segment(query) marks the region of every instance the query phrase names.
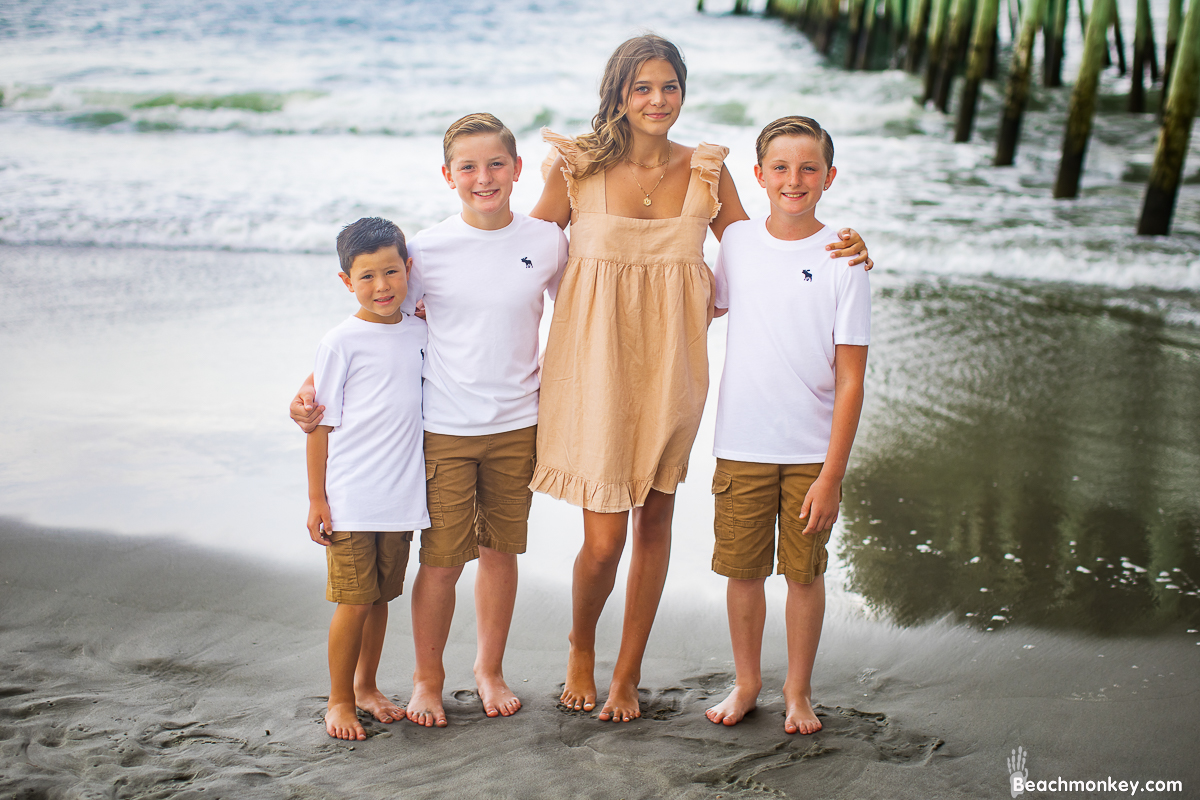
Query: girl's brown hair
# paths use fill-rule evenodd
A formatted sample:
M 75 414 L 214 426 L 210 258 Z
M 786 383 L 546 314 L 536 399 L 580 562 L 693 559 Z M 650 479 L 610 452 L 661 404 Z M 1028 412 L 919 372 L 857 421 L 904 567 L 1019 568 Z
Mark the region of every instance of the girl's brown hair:
M 626 104 L 631 87 L 643 64 L 654 59 L 666 61 L 674 70 L 680 86 L 681 100 L 686 96 L 686 68 L 681 53 L 673 43 L 655 34 L 645 34 L 626 41 L 613 52 L 606 65 L 600 87 L 600 107 L 592 122 L 593 131 L 576 138 L 576 142 L 584 154 L 577 180 L 581 180 L 606 169 L 626 157 L 632 145 L 632 134 L 622 106 Z

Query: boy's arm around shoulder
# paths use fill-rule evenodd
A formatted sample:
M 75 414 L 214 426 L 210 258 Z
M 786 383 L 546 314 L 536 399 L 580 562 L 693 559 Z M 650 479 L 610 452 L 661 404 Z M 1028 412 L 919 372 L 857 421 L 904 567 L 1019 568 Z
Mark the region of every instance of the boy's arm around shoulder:
M 307 527 L 311 540 L 323 546 L 329 546 L 332 529 L 331 512 L 329 507 L 325 488 L 328 454 L 328 436 L 333 427 L 319 425 L 307 436 L 306 454 L 308 481 L 308 491 L 310 504 L 307 522 Z
M 862 345 L 849 345 L 837 344 L 835 348 L 835 395 L 830 443 L 822 469 L 806 495 L 800 517 L 809 521 L 802 533 L 808 534 L 831 529 L 838 516 L 841 496 L 841 483 L 844 477 L 860 417 L 864 396 L 864 385 L 868 346 Z

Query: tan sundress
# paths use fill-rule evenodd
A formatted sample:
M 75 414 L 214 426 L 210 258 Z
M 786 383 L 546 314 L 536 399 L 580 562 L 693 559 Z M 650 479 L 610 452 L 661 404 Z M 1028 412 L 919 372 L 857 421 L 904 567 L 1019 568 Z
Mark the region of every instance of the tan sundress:
M 542 170 L 547 180 L 552 157 L 562 155 L 571 208 L 569 260 L 557 294 L 541 378 L 536 470 L 530 488 L 596 512 L 619 512 L 643 505 L 651 488 L 670 494 L 684 478 L 708 390 L 707 330 L 713 314 L 714 278 L 703 259 L 703 245 L 709 224 L 719 209 L 717 189 L 726 148 L 701 142 L 692 156 L 690 179 L 681 216 L 653 221 L 607 214 L 603 171 L 578 182 L 573 175 L 582 155 L 572 139 L 543 130 L 543 138 L 555 147 Z

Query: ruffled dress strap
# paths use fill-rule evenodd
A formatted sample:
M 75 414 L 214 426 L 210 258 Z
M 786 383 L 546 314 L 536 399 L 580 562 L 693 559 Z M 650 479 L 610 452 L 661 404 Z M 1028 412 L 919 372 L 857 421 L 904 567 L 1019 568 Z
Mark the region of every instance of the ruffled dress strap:
M 543 181 L 550 181 L 553 165 L 557 157 L 561 156 L 566 164 L 560 170 L 567 183 L 569 200 L 572 211 L 580 210 L 579 195 L 579 183 L 575 176 L 583 159 L 583 152 L 573 138 L 558 134 L 546 128 L 541 128 L 542 139 L 550 144 L 551 148 L 541 166 Z
M 689 164 L 708 191 L 700 194 L 695 202 L 703 204 L 701 208 L 685 209 L 685 214 L 707 217 L 710 221 L 715 218 L 721 207 L 718 197 L 718 187 L 724 160 L 729 152 L 729 148 L 704 142 L 701 142 L 694 150 Z

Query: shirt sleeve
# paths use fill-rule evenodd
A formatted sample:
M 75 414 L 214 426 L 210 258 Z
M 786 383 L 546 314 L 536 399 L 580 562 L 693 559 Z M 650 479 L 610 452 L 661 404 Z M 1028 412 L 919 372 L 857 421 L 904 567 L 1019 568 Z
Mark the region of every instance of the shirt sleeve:
M 725 247 L 723 244 L 719 249 L 714 270 L 715 284 L 716 288 L 715 293 L 715 307 L 725 309 L 729 309 L 728 282 L 725 264 Z
M 868 272 L 859 265 L 845 267 L 838 280 L 834 329 L 834 344 L 867 346 L 870 341 L 870 315 L 871 309 L 870 286 Z
M 318 347 L 314 371 L 315 396 L 317 404 L 326 406 L 321 424 L 337 428 L 341 425 L 344 400 L 344 392 L 348 371 L 348 362 L 343 353 L 322 342 Z
M 555 274 L 547 288 L 547 291 L 551 300 L 555 300 L 558 288 L 564 273 L 568 258 L 569 244 L 567 238 L 560 228 L 557 233 L 557 268 Z

